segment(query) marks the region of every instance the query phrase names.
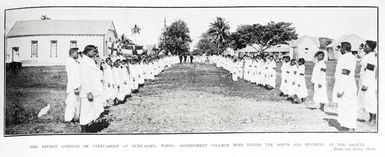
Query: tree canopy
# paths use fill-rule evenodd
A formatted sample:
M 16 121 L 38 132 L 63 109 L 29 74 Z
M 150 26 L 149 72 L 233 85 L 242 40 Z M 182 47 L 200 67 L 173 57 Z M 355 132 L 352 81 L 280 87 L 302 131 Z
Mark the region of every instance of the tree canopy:
M 162 34 L 159 45 L 160 49 L 170 52 L 172 53 L 170 54 L 180 54 L 187 53 L 189 50 L 189 45 L 192 41 L 190 36 L 189 33 L 189 29 L 186 24 L 187 23 L 182 20 L 178 20 L 174 22 L 173 22 L 170 26 L 166 27 L 165 31 Z
M 220 51 L 217 53 L 221 54 L 228 46 L 230 42 L 230 33 L 229 31 L 230 27 L 228 21 L 221 17 L 217 17 L 212 23 L 211 21 L 209 28 L 207 32 L 213 44 L 214 43 L 217 47 L 217 49 Z
M 219 50 L 221 55 L 226 48 L 230 47 L 235 50 L 239 50 L 249 45 L 250 46 L 260 53 L 262 53 L 267 49 L 273 46 L 280 44 L 288 44 L 287 42 L 299 38 L 294 27 L 290 26 L 293 24 L 286 22 L 276 22 L 272 21 L 265 25 L 262 25 L 258 23 L 254 24 L 249 24 L 241 25 L 237 27 L 236 31 L 229 34 L 228 30 L 229 30 L 228 22 L 227 22 L 222 18 L 217 18 L 212 24 L 211 22 L 208 31 L 208 33 L 211 38 L 211 42 L 215 44 Z M 207 51 L 210 47 L 206 46 L 202 43 L 198 43 L 197 49 L 205 49 L 202 51 Z M 208 41 L 203 37 L 202 36 L 200 42 Z
M 212 42 L 208 33 L 203 33 L 200 38 L 201 38 L 198 42 L 196 48 L 197 46 L 197 52 L 198 50 L 200 54 L 209 54 L 207 55 L 217 54 L 219 50 L 217 47 L 217 45 Z
M 265 25 L 258 24 L 248 25 L 242 25 L 238 27 L 235 33 L 234 38 L 243 44 L 232 44 L 236 49 L 240 49 L 246 47 L 246 45 L 253 46 L 258 52 L 263 52 L 267 49 L 273 46 L 280 44 L 287 44 L 288 41 L 294 40 L 298 38 L 298 34 L 296 32 L 294 27 L 291 27 L 291 23 L 285 22 L 279 22 L 277 23 L 272 21 Z M 258 47 L 254 47 L 254 44 L 258 45 Z

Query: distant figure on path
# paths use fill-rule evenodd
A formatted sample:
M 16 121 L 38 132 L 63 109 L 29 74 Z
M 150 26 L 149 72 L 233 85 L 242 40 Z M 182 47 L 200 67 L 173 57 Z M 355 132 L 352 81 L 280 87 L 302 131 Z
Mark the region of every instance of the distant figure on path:
M 180 63 L 182 63 L 183 57 L 181 53 L 179 56 Z
M 190 54 L 190 63 L 193 63 L 193 58 L 194 58 L 192 54 Z
M 187 54 L 183 54 L 184 59 L 184 63 L 188 62 L 187 61 Z

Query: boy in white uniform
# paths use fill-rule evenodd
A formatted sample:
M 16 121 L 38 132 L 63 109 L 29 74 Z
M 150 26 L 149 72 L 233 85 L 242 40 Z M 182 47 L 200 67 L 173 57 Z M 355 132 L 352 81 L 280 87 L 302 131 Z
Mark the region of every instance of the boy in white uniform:
M 313 69 L 311 81 L 314 85 L 314 91 L 313 100 L 317 106 L 319 103 L 319 108 L 322 112 L 324 111 L 324 107 L 328 102 L 327 92 L 326 69 L 326 65 L 324 61 L 324 52 L 322 51 L 318 51 L 315 55 L 317 61 Z
M 298 65 L 297 82 L 297 92 L 298 100 L 297 98 L 296 103 L 300 103 L 304 102 L 307 96 L 308 96 L 306 84 L 305 73 L 305 62 L 304 58 L 299 58 L 298 61 Z
M 108 106 L 112 105 L 115 98 L 116 97 L 114 93 L 115 89 L 114 88 L 114 79 L 112 69 L 112 62 L 111 58 L 106 58 L 106 64 L 105 64 L 103 73 L 104 75 L 104 83 L 105 95 Z
M 288 56 L 284 56 L 283 59 L 283 61 L 281 69 L 281 79 L 280 92 L 281 90 L 280 96 L 287 96 L 288 80 L 289 73 L 290 61 L 290 57 Z
M 347 42 L 342 42 L 340 51 L 342 55 L 340 57 L 337 62 L 335 76 L 335 80 L 334 89 L 337 97 L 336 101 L 338 105 L 338 121 L 342 127 L 346 127 L 349 131 L 353 131 L 356 127 L 357 112 L 358 108 L 357 103 L 357 88 L 354 75 L 355 75 L 356 62 L 356 58 L 351 52 L 351 44 Z
M 68 122 L 79 118 L 80 112 L 80 99 L 79 95 L 81 86 L 80 75 L 80 65 L 77 60 L 79 55 L 78 48 L 72 48 L 69 50 L 69 54 L 70 58 L 69 57 L 66 63 L 66 71 L 68 80 L 67 85 L 67 97 L 65 102 L 66 106 L 65 111 L 65 121 Z
M 374 51 L 376 47 L 376 42 L 368 40 L 367 40 L 365 45 L 364 48 L 365 55 L 362 59 L 360 63 L 361 64 L 360 79 L 359 94 L 360 106 L 363 106 L 368 113 L 369 111 L 369 123 L 371 124 L 375 124 L 376 122 L 377 106 L 377 81 L 376 77 L 377 63 L 377 57 Z
M 296 59 L 292 59 L 290 63 L 290 65 L 288 69 L 289 72 L 287 78 L 288 76 L 288 83 L 287 90 L 288 100 L 292 102 L 294 102 L 296 93 L 296 80 L 297 70 L 297 66 Z
M 81 89 L 80 94 L 81 99 L 80 114 L 80 123 L 82 132 L 87 132 L 87 126 L 92 122 L 97 119 L 104 110 L 103 105 L 104 100 L 102 95 L 103 93 L 103 89 L 102 78 L 100 74 L 100 69 L 95 62 L 94 58 L 98 52 L 96 46 L 91 45 L 87 45 L 83 51 L 84 55 L 80 64 Z

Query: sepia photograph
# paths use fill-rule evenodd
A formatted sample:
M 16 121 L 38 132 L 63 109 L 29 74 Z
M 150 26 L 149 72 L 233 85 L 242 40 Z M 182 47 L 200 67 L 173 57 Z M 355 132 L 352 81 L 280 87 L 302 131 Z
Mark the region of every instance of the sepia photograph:
M 260 6 L 184 7 L 71 6 L 42 6 L 35 7 L 7 8 L 4 13 L 4 136 L 67 135 L 142 135 L 176 134 L 303 133 L 378 133 L 378 74 L 379 6 Z

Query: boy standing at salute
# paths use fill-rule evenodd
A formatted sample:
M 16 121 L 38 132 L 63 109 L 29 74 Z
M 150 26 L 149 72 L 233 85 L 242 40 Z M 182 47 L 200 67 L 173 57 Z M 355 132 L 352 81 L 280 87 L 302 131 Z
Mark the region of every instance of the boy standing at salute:
M 375 75 L 377 67 L 377 57 L 375 53 L 374 54 L 374 50 L 376 47 L 376 42 L 368 40 L 367 40 L 365 45 L 364 48 L 365 55 L 360 62 L 361 66 L 360 79 L 360 83 L 359 90 L 358 90 L 360 102 L 360 106 L 363 106 L 368 113 L 369 111 L 369 123 L 371 124 L 375 124 L 376 122 L 377 104 L 377 97 L 376 93 L 377 89 L 377 83 Z
M 357 103 L 357 88 L 354 76 L 355 74 L 356 62 L 356 58 L 351 52 L 351 44 L 348 42 L 342 42 L 341 45 L 340 51 L 342 55 L 340 57 L 337 62 L 335 74 L 335 81 L 334 88 L 336 95 L 336 101 L 338 105 L 338 121 L 342 127 L 346 127 L 349 131 L 353 131 L 356 127 L 357 111 L 358 108 Z
M 324 61 L 324 52 L 322 51 L 318 51 L 315 55 L 315 57 L 317 60 L 315 65 L 313 69 L 311 81 L 314 85 L 314 92 L 313 99 L 316 105 L 320 105 L 319 109 L 320 109 L 323 113 L 325 104 L 328 103 L 326 81 L 326 65 Z

